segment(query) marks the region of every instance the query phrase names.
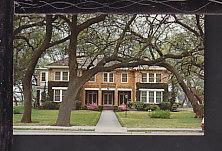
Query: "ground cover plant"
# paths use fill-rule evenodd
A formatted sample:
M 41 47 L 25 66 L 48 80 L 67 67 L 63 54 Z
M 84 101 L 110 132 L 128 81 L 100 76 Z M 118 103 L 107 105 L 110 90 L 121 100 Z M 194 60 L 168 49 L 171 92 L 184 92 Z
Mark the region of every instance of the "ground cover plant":
M 139 111 L 141 112 L 135 111 L 129 111 L 128 110 L 127 115 L 126 117 L 125 112 L 116 112 L 116 114 L 122 126 L 126 127 L 145 128 L 200 128 L 201 119 L 197 118 L 194 118 L 195 115 L 194 115 L 193 111 L 189 110 L 185 110 L 187 111 L 171 112 L 171 117 L 170 119 L 152 118 L 150 116 L 150 112 L 144 111 Z
M 24 125 L 28 126 L 35 125 L 42 125 L 40 126 L 47 125 L 55 125 L 57 114 L 58 116 L 58 110 L 43 110 L 33 109 L 32 114 L 33 116 L 32 123 L 22 123 L 20 122 L 22 114 L 14 114 L 13 121 L 13 125 Z M 83 110 L 76 110 L 71 112 L 71 125 L 80 126 L 95 126 L 97 123 L 99 119 L 100 115 L 101 112 L 97 111 Z

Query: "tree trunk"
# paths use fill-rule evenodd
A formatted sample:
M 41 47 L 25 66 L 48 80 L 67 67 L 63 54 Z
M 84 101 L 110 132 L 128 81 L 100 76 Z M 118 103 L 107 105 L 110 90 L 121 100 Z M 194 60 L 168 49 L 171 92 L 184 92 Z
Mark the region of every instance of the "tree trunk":
M 75 100 L 77 96 L 78 92 L 81 87 L 80 85 L 76 83 L 77 79 L 74 80 L 69 82 L 68 89 L 67 89 L 65 97 L 60 106 L 59 111 L 58 117 L 56 123 L 57 126 L 70 126 L 70 121 L 71 113 L 72 109 L 76 109 L 76 100 Z
M 160 65 L 164 67 L 172 73 L 177 79 L 181 87 L 186 95 L 188 99 L 191 103 L 193 108 L 193 110 L 196 115 L 196 117 L 201 118 L 203 117 L 203 104 L 200 104 L 200 103 L 196 97 L 194 95 L 187 85 L 185 83 L 183 80 L 183 79 L 179 73 L 169 64 L 165 62 L 164 63 L 160 63 Z
M 30 77 L 30 74 L 31 70 L 30 69 L 29 74 L 27 72 L 26 75 L 24 78 L 22 83 L 23 87 L 24 103 L 24 110 L 23 115 L 21 121 L 23 123 L 29 123 L 33 122 L 31 120 L 32 100 L 32 96 L 31 92 L 32 88 L 30 87 L 32 87 L 31 80 L 32 74 L 32 72 Z
M 33 53 L 32 58 L 32 59 L 29 64 L 27 68 L 27 69 L 26 73 L 22 82 L 23 87 L 24 101 L 24 110 L 23 115 L 21 121 L 23 123 L 30 123 L 31 121 L 32 100 L 32 76 L 34 72 L 36 66 L 40 57 L 41 57 L 42 53 L 46 51 L 47 47 L 50 43 L 52 36 L 52 23 L 53 21 L 52 16 L 48 15 L 50 16 L 46 16 L 46 32 L 45 37 L 43 42 L 37 50 Z
M 69 59 L 69 83 L 67 91 L 64 99 L 60 106 L 59 111 L 58 117 L 56 123 L 57 126 L 70 126 L 70 121 L 71 113 L 72 109 L 76 109 L 76 98 L 80 89 L 96 72 L 96 71 L 87 70 L 85 75 L 84 76 L 78 77 L 77 72 L 78 74 L 78 70 L 77 53 L 77 47 L 78 41 L 77 41 L 79 33 L 93 24 L 97 23 L 104 20 L 106 16 L 106 15 L 103 14 L 97 17 L 93 18 L 92 18 L 79 25 L 77 23 L 77 15 L 72 15 L 72 17 L 71 21 L 67 18 L 63 16 L 59 16 L 61 17 L 67 22 L 70 28 L 71 33 L 70 36 L 69 51 L 68 49 Z
M 68 88 L 64 99 L 60 106 L 59 111 L 58 117 L 56 123 L 57 126 L 70 126 L 70 122 L 71 112 L 74 107 L 75 110 L 75 100 L 77 96 L 79 90 L 81 86 L 78 84 L 77 84 L 80 79 L 79 78 L 77 75 L 78 67 L 77 59 L 76 55 L 77 49 L 77 39 L 78 35 L 77 30 L 77 15 L 72 15 L 72 20 L 70 24 L 69 25 L 71 31 L 69 47 L 69 52 L 68 50 L 69 56 L 69 74 L 70 72 L 69 83 Z

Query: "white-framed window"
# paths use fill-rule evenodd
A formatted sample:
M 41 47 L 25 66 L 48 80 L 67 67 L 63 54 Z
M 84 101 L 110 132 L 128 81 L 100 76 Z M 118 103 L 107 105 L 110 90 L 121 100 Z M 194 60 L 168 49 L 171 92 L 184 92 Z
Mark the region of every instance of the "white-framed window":
M 69 72 L 67 71 L 57 71 L 55 72 L 55 76 L 54 80 L 57 81 L 69 81 Z
M 147 82 L 147 73 L 142 73 L 142 82 L 145 82 L 143 83 Z
M 41 72 L 41 82 L 45 82 L 46 80 L 46 72 Z
M 158 104 L 162 102 L 163 100 L 163 91 L 165 90 L 161 89 L 141 89 L 140 92 L 140 101 L 146 103 L 153 103 Z
M 106 82 L 114 82 L 114 74 L 111 72 L 107 73 L 109 72 L 105 72 L 104 74 L 103 72 L 103 81 Z
M 141 101 L 145 103 L 147 102 L 147 91 L 141 91 Z
M 128 81 L 128 74 L 126 73 L 121 73 L 121 82 L 123 83 L 127 83 Z
M 144 83 L 149 83 L 147 82 L 152 83 L 161 83 L 161 74 L 157 73 L 159 74 L 155 73 L 141 73 L 142 77 L 141 82 Z
M 62 90 L 62 102 L 64 99 L 64 97 L 67 90 Z
M 149 81 L 150 83 L 154 83 L 155 82 L 154 73 L 149 73 Z
M 159 103 L 157 104 L 161 103 L 162 99 L 163 95 L 162 97 L 163 92 L 157 91 L 156 92 L 156 103 Z
M 61 90 L 54 90 L 54 102 L 61 102 L 60 91 Z
M 161 83 L 161 74 L 156 74 L 156 83 Z
M 92 76 L 89 81 L 90 82 L 96 82 L 96 75 Z
M 154 99 L 156 98 L 154 98 L 155 92 L 153 91 L 148 91 L 149 93 L 149 103 L 154 103 Z
M 56 102 L 62 102 L 64 99 L 65 94 L 67 90 L 66 89 L 68 88 L 64 87 L 61 88 L 57 87 L 55 87 L 57 88 L 53 88 L 54 92 L 54 97 L 53 101 Z
M 60 81 L 61 79 L 61 72 L 57 71 L 55 73 L 55 81 Z
M 69 72 L 67 71 L 63 71 L 62 74 L 62 80 L 64 81 L 68 81 L 69 79 Z

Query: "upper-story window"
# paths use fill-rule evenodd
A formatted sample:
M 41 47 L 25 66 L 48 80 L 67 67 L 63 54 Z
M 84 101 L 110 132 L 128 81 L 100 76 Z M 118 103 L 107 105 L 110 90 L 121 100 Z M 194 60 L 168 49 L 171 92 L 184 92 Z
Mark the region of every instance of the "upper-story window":
M 55 81 L 60 81 L 61 79 L 61 72 L 55 72 Z
M 142 73 L 142 80 L 140 80 L 144 83 L 150 82 L 151 83 L 160 83 L 161 81 L 161 74 L 153 73 Z
M 142 73 L 142 82 L 147 82 L 147 73 Z
M 104 82 L 114 82 L 114 74 L 110 72 L 111 73 L 105 73 L 103 74 L 104 80 Z
M 159 83 L 161 82 L 161 74 L 156 74 L 156 82 Z
M 128 74 L 126 73 L 122 73 L 121 76 L 121 82 L 123 83 L 127 83 L 128 81 Z
M 55 74 L 55 81 L 68 81 L 69 79 L 69 72 L 67 71 L 56 71 Z
M 95 75 L 91 77 L 89 81 L 90 82 L 95 82 L 96 80 L 96 75 Z
M 149 82 L 155 82 L 154 77 L 154 73 L 149 73 Z
M 69 77 L 68 72 L 62 72 L 62 80 L 64 81 L 68 81 L 68 75 Z
M 46 72 L 41 72 L 41 81 L 44 82 L 46 81 Z

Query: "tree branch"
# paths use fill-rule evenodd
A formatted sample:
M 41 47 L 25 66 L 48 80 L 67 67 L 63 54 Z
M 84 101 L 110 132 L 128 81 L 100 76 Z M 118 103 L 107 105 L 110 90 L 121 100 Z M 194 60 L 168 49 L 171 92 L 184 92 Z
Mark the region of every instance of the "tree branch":
M 102 15 L 92 18 L 81 24 L 77 26 L 77 32 L 79 33 L 85 29 L 96 23 L 98 23 L 104 20 L 105 20 L 105 19 L 107 15 L 106 14 L 102 14 Z

